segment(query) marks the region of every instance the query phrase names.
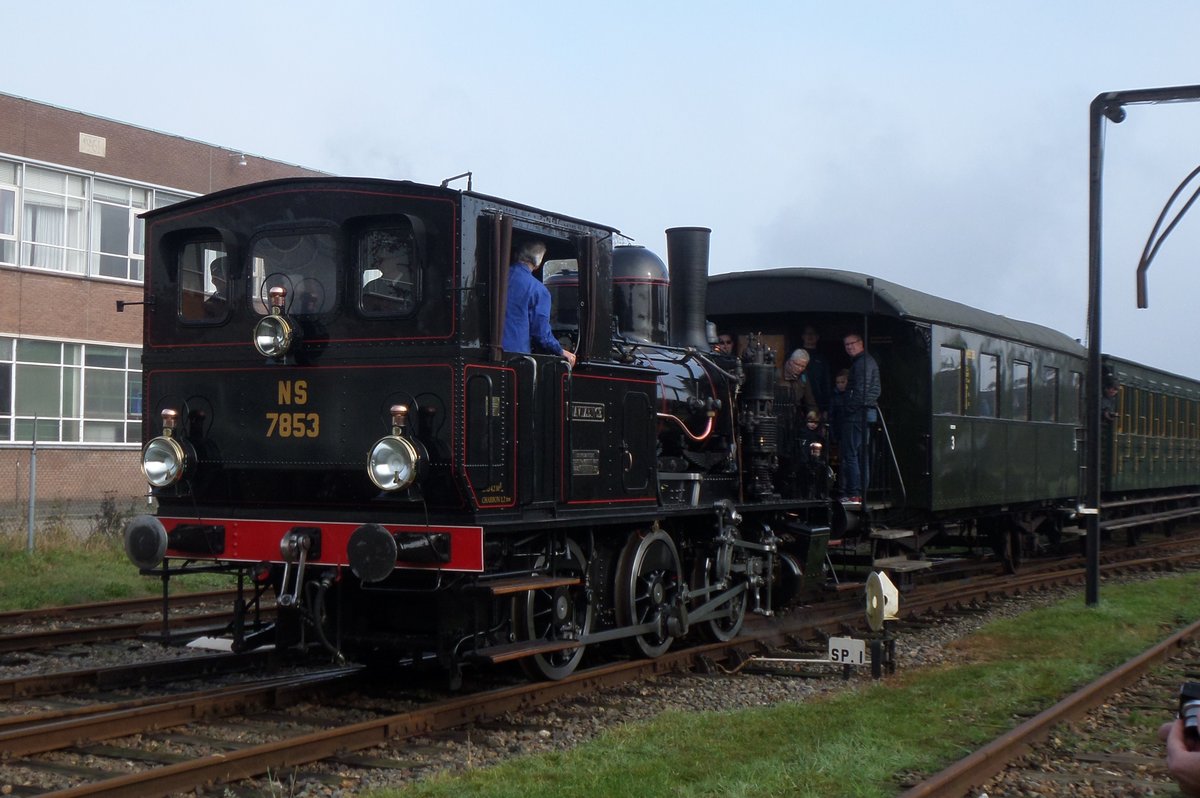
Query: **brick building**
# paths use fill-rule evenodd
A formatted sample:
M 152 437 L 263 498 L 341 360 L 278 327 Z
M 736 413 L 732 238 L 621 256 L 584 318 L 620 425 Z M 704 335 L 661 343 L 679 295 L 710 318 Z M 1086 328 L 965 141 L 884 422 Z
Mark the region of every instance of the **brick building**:
M 241 184 L 280 177 L 320 175 L 317 171 L 0 93 L 0 523 L 20 513 L 29 494 L 31 447 L 36 432 L 36 499 L 68 505 L 73 502 L 93 506 L 106 494 L 124 503 L 146 491 L 139 469 L 141 394 L 140 364 L 142 316 L 139 304 L 116 313 L 116 300 L 139 301 L 143 271 L 143 226 L 138 214 L 192 196 Z

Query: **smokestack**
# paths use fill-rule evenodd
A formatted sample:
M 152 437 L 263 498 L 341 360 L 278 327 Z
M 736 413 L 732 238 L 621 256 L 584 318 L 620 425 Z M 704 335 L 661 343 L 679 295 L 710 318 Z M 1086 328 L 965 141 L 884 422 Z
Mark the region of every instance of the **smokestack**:
M 679 227 L 666 229 L 670 286 L 669 290 L 670 308 L 670 340 L 672 345 L 680 347 L 692 347 L 706 352 L 709 347 L 706 331 L 706 296 L 708 276 L 709 245 L 711 229 L 702 227 Z

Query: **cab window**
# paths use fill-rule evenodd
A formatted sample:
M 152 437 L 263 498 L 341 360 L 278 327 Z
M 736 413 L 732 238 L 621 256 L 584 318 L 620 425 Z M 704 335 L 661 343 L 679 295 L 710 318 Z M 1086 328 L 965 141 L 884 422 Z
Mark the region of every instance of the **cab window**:
M 398 223 L 394 226 L 374 227 L 362 231 L 357 238 L 357 284 L 359 288 L 359 308 L 367 316 L 410 317 L 421 306 L 423 262 L 412 225 Z
M 251 272 L 249 276 L 249 294 L 254 312 L 263 316 L 270 312 L 269 297 L 272 288 L 282 288 L 286 291 L 284 311 L 296 315 L 311 315 L 330 312 L 335 309 L 337 301 L 336 241 L 333 235 L 325 232 L 287 232 L 267 234 L 254 240 L 251 251 Z
M 188 322 L 217 324 L 227 320 L 230 311 L 228 284 L 230 261 L 224 243 L 218 240 L 195 240 L 185 244 L 179 252 L 177 267 L 179 293 L 178 302 L 178 313 L 181 320 Z

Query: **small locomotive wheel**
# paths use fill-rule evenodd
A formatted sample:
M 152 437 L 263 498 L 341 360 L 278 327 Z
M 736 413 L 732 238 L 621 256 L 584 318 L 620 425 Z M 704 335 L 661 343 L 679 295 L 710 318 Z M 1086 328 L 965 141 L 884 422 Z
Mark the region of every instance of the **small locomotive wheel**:
M 582 547 L 575 541 L 567 539 L 566 550 L 555 557 L 553 572 L 560 576 L 578 576 L 581 583 L 572 587 L 530 591 L 515 601 L 514 622 L 518 636 L 522 639 L 552 641 L 578 638 L 591 632 L 593 611 L 586 590 L 587 560 Z M 537 654 L 521 660 L 523 667 L 532 678 L 555 680 L 565 678 L 576 669 L 583 657 L 586 647 L 580 647 L 544 654 Z M 546 566 L 546 558 L 543 554 L 535 564 L 539 570 Z
M 633 653 L 648 657 L 660 656 L 668 650 L 674 640 L 668 630 L 668 618 L 682 585 L 682 571 L 680 559 L 674 542 L 664 531 L 658 530 L 646 534 L 635 533 L 624 547 L 618 563 L 615 601 L 618 624 L 636 626 L 654 622 L 657 627 L 654 631 L 637 635 L 630 640 Z

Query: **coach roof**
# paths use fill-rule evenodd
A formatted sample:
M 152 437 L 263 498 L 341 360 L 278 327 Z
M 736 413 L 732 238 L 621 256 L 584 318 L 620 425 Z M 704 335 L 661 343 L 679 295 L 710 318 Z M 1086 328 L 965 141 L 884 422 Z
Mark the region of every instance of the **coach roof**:
M 1016 320 L 855 272 L 813 268 L 781 268 L 710 276 L 708 311 L 711 316 L 753 313 L 847 313 L 888 315 L 912 321 L 950 326 L 1083 356 L 1087 350 L 1075 339 L 1045 326 Z

